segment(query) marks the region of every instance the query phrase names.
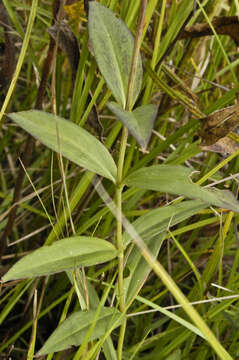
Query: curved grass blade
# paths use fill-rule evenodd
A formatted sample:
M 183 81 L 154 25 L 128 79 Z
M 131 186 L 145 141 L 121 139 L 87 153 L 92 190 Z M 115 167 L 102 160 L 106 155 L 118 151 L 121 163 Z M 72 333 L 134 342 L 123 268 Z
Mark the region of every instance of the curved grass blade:
M 176 204 L 174 204 L 149 211 L 147 214 L 141 216 L 135 221 L 132 224 L 135 230 L 141 237 L 147 245 L 153 255 L 156 257 L 160 249 L 165 236 L 166 231 L 169 226 L 173 226 L 195 214 L 206 207 L 208 205 L 199 200 L 189 200 Z M 128 258 L 126 265 L 129 270 L 129 276 L 124 279 L 124 285 L 126 302 L 127 304 L 140 289 L 144 283 L 151 269 L 149 265 L 142 256 L 138 247 L 134 247 Z M 125 246 L 133 239 L 126 231 L 123 236 L 124 244 Z

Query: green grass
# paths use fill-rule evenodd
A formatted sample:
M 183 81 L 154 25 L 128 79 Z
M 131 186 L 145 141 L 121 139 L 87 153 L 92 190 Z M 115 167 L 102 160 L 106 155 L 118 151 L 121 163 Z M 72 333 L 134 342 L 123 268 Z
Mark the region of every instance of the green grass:
M 0 302 L 0 358 L 31 359 L 44 344 L 53 331 L 71 314 L 82 309 L 99 309 L 80 346 L 45 356 L 45 359 L 98 359 L 117 359 L 116 354 L 110 347 L 118 348 L 118 359 L 173 360 L 184 359 L 239 359 L 238 299 L 234 296 L 239 294 L 239 257 L 237 227 L 238 213 L 213 207 L 199 210 L 191 216 L 172 226 L 173 219 L 168 220 L 164 239 L 157 235 L 157 250 L 152 243 L 149 249 L 157 255 L 158 263 L 136 237 L 137 243 L 150 265 L 147 280 L 128 303 L 118 298 L 118 273 L 126 278 L 130 272 L 136 272 L 137 247 L 131 243 L 124 251 L 125 258 L 129 257 L 128 269 L 116 259 L 104 264 L 77 269 L 72 274 L 63 272 L 46 277 L 16 281 L 2 284 Z M 88 41 L 87 24 L 84 13 L 77 13 L 76 20 L 68 19 L 80 44 L 81 56 L 73 92 L 70 65 L 64 52 L 57 51 L 44 95 L 44 110 L 71 120 L 80 125 L 100 140 L 108 148 L 117 165 L 120 157 L 122 166 L 120 178 L 142 167 L 159 164 L 184 165 L 192 169 L 194 182 L 204 186 L 215 182 L 218 189 L 228 189 L 237 194 L 237 179 L 231 175 L 239 172 L 238 151 L 229 156 L 201 151 L 194 139 L 199 127 L 198 118 L 213 111 L 235 103 L 238 88 L 237 73 L 238 60 L 235 43 L 229 36 L 214 36 L 176 41 L 176 37 L 193 7 L 193 0 L 148 1 L 141 50 L 144 67 L 143 85 L 136 106 L 152 103 L 159 106 L 153 133 L 146 152 L 142 152 L 132 136 L 127 137 L 122 125 L 105 105 L 114 99 L 99 71 Z M 104 200 L 105 190 L 111 197 L 115 197 L 115 185 L 105 178 L 102 182 L 104 187 L 98 194 L 94 186 L 94 175 L 52 152 L 34 139 L 34 147 L 24 181 L 12 232 L 8 239 L 8 246 L 1 260 L 1 274 L 5 273 L 20 258 L 44 245 L 49 245 L 60 239 L 74 235 L 103 238 L 115 244 L 124 229 L 116 220 L 114 210 L 107 207 Z M 25 143 L 29 141 L 26 132 L 15 126 L 5 114 L 34 109 L 50 38 L 46 31 L 52 20 L 52 1 L 4 1 L 16 43 L 16 71 L 9 86 L 1 91 L 0 200 L 0 235 L 4 231 L 11 206 L 16 180 Z M 138 189 L 131 187 L 118 194 L 118 202 L 126 219 L 122 223 L 126 228 L 138 218 L 171 202 L 177 203 L 176 196 L 155 191 Z M 200 1 L 200 7 L 192 14 L 189 24 L 197 22 L 211 22 L 213 15 L 237 15 L 238 2 L 233 0 L 227 8 L 222 1 Z M 88 341 L 100 315 L 101 306 L 112 306 L 121 310 L 121 327 L 111 328 L 94 341 Z M 99 1 L 118 14 L 135 36 L 140 1 L 106 1 Z M 98 112 L 103 132 L 87 118 L 95 106 Z M 85 279 L 87 279 L 89 299 L 85 290 Z M 120 284 L 119 292 L 128 293 Z M 145 264 L 140 257 L 139 268 Z

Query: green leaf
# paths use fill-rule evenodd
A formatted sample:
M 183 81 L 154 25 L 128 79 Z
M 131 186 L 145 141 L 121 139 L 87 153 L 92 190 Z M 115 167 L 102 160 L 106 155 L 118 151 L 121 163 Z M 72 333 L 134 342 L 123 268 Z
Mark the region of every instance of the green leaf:
M 127 262 L 126 266 L 129 271 L 129 276 L 124 278 L 124 292 L 125 300 L 126 304 L 138 293 L 148 276 L 151 270 L 150 266 L 141 254 L 140 250 L 135 246 L 131 252 Z M 165 236 L 165 232 L 158 234 L 157 239 L 150 239 L 147 243 L 148 248 L 153 256 L 157 257 Z
M 105 177 L 115 182 L 117 170 L 113 159 L 107 149 L 95 137 L 79 126 L 70 121 L 46 112 L 35 110 L 27 111 L 7 114 L 9 117 L 21 127 L 33 136 L 41 141 L 44 145 L 57 152 L 61 152 L 63 156 L 80 166 Z
M 182 356 L 181 351 L 182 350 L 178 349 L 174 351 L 172 351 L 174 352 L 165 359 L 166 360 L 180 360 L 182 359 L 181 354 Z
M 200 200 L 187 200 L 179 203 L 161 207 L 156 209 L 154 209 L 143 215 L 137 218 L 132 224 L 137 233 L 139 234 L 146 243 L 152 239 L 157 239 L 158 235 L 168 229 L 169 226 L 173 226 L 181 222 L 197 213 L 209 205 Z M 123 238 L 124 248 L 132 241 L 131 235 L 124 231 Z
M 128 85 L 131 68 L 131 66 L 134 44 L 134 40 L 132 35 L 127 27 L 120 19 L 116 18 L 115 14 L 110 10 L 97 2 L 89 2 L 89 19 L 88 23 L 89 29 L 89 36 L 97 63 L 102 74 L 108 86 L 111 90 L 116 100 L 125 108 Z M 141 88 L 142 76 L 142 62 L 140 56 L 137 63 L 136 74 L 133 91 L 132 104 L 129 104 L 132 109 Z
M 173 226 L 195 214 L 206 207 L 208 205 L 199 200 L 188 200 L 180 203 L 162 207 L 151 211 L 146 214 L 139 217 L 132 225 L 136 231 L 146 243 L 152 254 L 156 257 L 164 240 L 165 232 L 169 226 Z M 124 279 L 124 288 L 126 303 L 128 303 L 144 283 L 151 269 L 147 262 L 144 260 L 138 247 L 134 247 L 127 261 L 126 266 L 129 271 L 129 276 Z M 126 232 L 123 235 L 124 247 L 128 244 L 131 239 L 130 235 Z
M 157 114 L 157 106 L 152 104 L 144 105 L 137 108 L 131 112 L 125 110 L 121 108 L 121 106 L 113 102 L 111 102 L 106 105 L 128 129 L 131 134 L 137 141 L 141 147 L 145 149 L 147 147 L 151 134 L 153 126 L 154 121 Z
M 177 15 L 172 18 L 167 30 L 163 37 L 163 38 L 158 49 L 158 52 L 157 63 L 161 61 L 161 59 L 163 59 L 169 48 L 174 42 L 177 37 L 178 34 L 185 25 L 185 23 L 187 19 L 190 15 L 191 11 L 193 11 L 193 2 L 186 0 L 184 0 L 179 3 L 177 10 Z
M 192 172 L 192 170 L 182 166 L 164 165 L 155 165 L 153 166 L 139 169 L 128 176 L 124 181 L 126 185 L 143 189 L 159 191 L 184 196 L 190 198 L 199 199 L 208 204 L 239 212 L 239 203 L 230 191 L 226 190 L 220 190 L 213 188 L 208 189 L 200 187 L 192 182 L 189 177 Z
M 16 279 L 47 275 L 73 269 L 77 266 L 90 266 L 109 261 L 117 256 L 117 251 L 113 245 L 107 241 L 98 238 L 92 237 L 77 236 L 75 237 L 67 238 L 57 241 L 52 245 L 43 247 L 26 256 L 20 260 L 3 276 L 2 280 L 3 282 Z
M 60 325 L 52 334 L 40 350 L 37 355 L 44 355 L 53 352 L 61 351 L 68 348 L 72 346 L 79 346 L 83 341 L 94 319 L 97 310 L 90 310 L 86 312 L 75 312 Z M 91 341 L 95 339 L 101 338 L 110 327 L 112 327 L 114 322 L 116 323 L 116 328 L 123 321 L 123 317 L 121 321 L 118 321 L 120 316 L 122 315 L 117 309 L 113 308 L 108 308 L 106 307 L 101 309 L 99 317 L 90 339 Z
M 97 310 L 98 307 L 101 306 L 99 298 L 97 292 L 95 288 L 91 283 L 89 279 L 86 279 L 86 285 L 88 293 L 89 304 L 89 308 L 92 310 L 93 309 Z M 117 360 L 117 354 L 115 349 L 113 343 L 111 335 L 109 335 L 106 339 L 102 346 L 106 360 Z M 83 278 L 81 271 L 79 271 L 78 275 L 76 278 L 78 290 L 79 291 L 81 292 L 81 296 L 84 296 L 85 292 L 85 281 Z M 67 274 L 70 280 L 72 285 L 74 284 L 75 269 L 73 270 L 67 271 Z M 85 300 L 84 298 L 84 307 L 86 307 Z M 83 309 L 82 307 L 81 305 L 81 309 Z

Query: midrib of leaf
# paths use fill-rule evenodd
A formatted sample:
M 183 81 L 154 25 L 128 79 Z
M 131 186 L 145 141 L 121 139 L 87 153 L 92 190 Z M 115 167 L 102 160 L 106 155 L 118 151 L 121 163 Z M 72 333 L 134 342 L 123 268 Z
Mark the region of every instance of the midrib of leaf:
M 64 134 L 64 130 L 59 133 L 60 135 L 60 143 L 57 150 L 60 154 L 62 151 L 62 143 L 61 139 L 66 143 L 68 144 L 77 150 L 79 150 L 76 145 L 74 140 L 70 137 L 69 136 Z M 111 179 L 116 177 L 112 174 L 112 173 L 108 171 L 107 167 L 104 166 L 104 159 L 102 159 L 102 162 L 98 161 L 99 160 L 95 158 L 91 152 L 87 153 L 88 158 L 90 158 L 92 162 L 97 164 L 99 168 L 103 168 L 105 173 L 107 173 Z M 56 124 L 55 122 L 56 126 L 52 123 L 50 129 L 50 134 L 50 135 L 54 137 L 55 136 L 55 132 L 59 131 L 59 129 L 57 129 L 57 117 L 55 118 Z M 38 124 L 37 126 L 32 120 L 31 123 L 36 130 L 37 131 Z M 80 148 L 83 155 L 85 154 L 82 150 L 83 146 L 81 144 Z M 41 138 L 37 135 L 35 136 L 38 138 L 41 142 Z M 48 136 L 49 132 L 46 132 L 46 136 L 47 134 Z M 87 131 L 86 130 L 82 128 L 83 131 Z M 73 124 L 77 126 L 77 125 L 73 123 Z M 43 138 L 42 142 L 44 142 Z M 113 166 L 113 161 L 112 164 Z
M 120 62 L 117 56 L 117 49 L 115 49 L 114 44 L 113 40 L 112 42 L 112 36 L 111 38 L 110 32 L 105 24 L 103 24 L 104 27 L 107 31 L 108 36 L 110 40 L 110 43 L 112 51 L 111 56 L 113 55 L 115 60 L 116 60 L 117 70 L 119 77 L 118 77 L 120 81 L 121 86 L 121 90 L 123 90 L 123 93 L 121 92 L 123 96 L 124 100 L 124 108 L 125 106 L 126 96 L 124 86 L 123 78 L 121 70 L 120 65 L 119 65 L 121 61 Z M 118 20 L 120 21 L 119 18 Z
M 56 341 L 55 344 L 61 344 L 63 340 L 66 341 L 67 341 L 72 338 L 72 336 L 76 335 L 80 332 L 84 332 L 84 330 L 87 330 L 89 326 L 90 326 L 92 321 L 91 316 L 89 320 L 88 318 L 88 322 L 87 324 L 83 324 L 83 326 L 77 329 L 74 330 L 76 331 L 73 331 L 66 337 L 62 339 L 63 338 L 58 338 L 60 339 Z M 99 321 L 103 321 L 109 317 L 112 318 L 114 314 L 113 313 L 108 314 L 108 313 L 106 314 L 102 314 L 102 316 L 100 316 Z
M 103 160 L 105 159 L 102 159 L 102 162 L 98 161 L 98 160 L 97 158 L 97 162 L 94 156 L 89 152 L 88 155 L 89 158 L 94 162 L 98 164 L 98 166 L 104 169 L 105 173 L 109 174 L 110 178 L 114 177 L 112 173 L 108 171 L 107 167 L 104 166 L 104 162 Z M 67 137 L 66 139 L 70 140 L 69 141 L 68 143 L 71 145 L 73 145 L 77 150 L 77 147 L 73 141 L 72 142 L 71 138 Z M 63 137 L 64 135 L 64 134 L 62 135 L 61 133 L 60 137 Z M 60 152 L 60 149 L 59 150 Z M 82 152 L 83 154 L 83 151 Z

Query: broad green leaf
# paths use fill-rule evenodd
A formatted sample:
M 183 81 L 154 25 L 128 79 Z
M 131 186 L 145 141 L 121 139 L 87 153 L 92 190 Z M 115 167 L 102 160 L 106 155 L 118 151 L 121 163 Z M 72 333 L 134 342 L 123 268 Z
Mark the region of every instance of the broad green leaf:
M 94 319 L 97 310 L 90 310 L 86 312 L 75 312 L 60 325 L 52 334 L 40 350 L 37 355 L 44 355 L 53 352 L 61 351 L 68 348 L 72 346 L 79 346 L 83 341 Z M 100 338 L 104 335 L 106 331 L 116 323 L 115 327 L 119 326 L 123 319 L 120 322 L 119 317 L 123 315 L 115 308 L 108 308 L 106 307 L 101 309 L 99 317 L 95 327 L 91 336 L 89 340 L 92 340 Z
M 188 201 L 184 201 L 180 203 L 162 207 L 157 209 L 155 209 L 146 214 L 141 216 L 132 224 L 137 233 L 138 233 L 145 242 L 153 255 L 157 256 L 165 236 L 165 232 L 169 226 L 173 226 L 195 214 L 206 207 L 208 205 L 199 200 L 190 200 Z M 124 279 L 124 290 L 127 304 L 130 301 L 137 291 L 141 287 L 148 275 L 151 269 L 147 262 L 144 260 L 138 247 L 134 247 L 127 261 L 126 266 L 129 271 L 129 276 Z M 126 245 L 132 240 L 130 236 L 126 231 L 123 236 L 124 245 Z
M 209 205 L 200 200 L 188 200 L 179 203 L 161 207 L 156 209 L 154 209 L 143 215 L 137 218 L 132 224 L 137 233 L 140 235 L 145 242 L 149 241 L 152 239 L 157 238 L 158 235 L 168 229 L 169 226 L 173 226 L 196 214 L 197 213 Z M 132 239 L 130 235 L 124 231 L 123 238 L 124 247 L 127 246 Z
M 151 134 L 153 126 L 154 121 L 157 114 L 157 106 L 152 104 L 144 105 L 137 108 L 131 112 L 125 110 L 121 108 L 121 106 L 113 102 L 111 102 L 106 105 L 128 129 L 131 134 L 137 141 L 141 147 L 145 149 L 147 147 Z
M 226 190 L 220 190 L 213 188 L 203 188 L 193 183 L 190 179 L 190 177 L 192 170 L 183 166 L 163 165 L 155 165 L 153 166 L 139 169 L 128 176 L 124 181 L 126 185 L 133 186 L 138 188 L 158 191 L 170 193 L 195 199 L 199 199 L 208 204 L 239 212 L 239 203 L 230 191 Z
M 126 99 L 132 59 L 134 44 L 134 40 L 132 35 L 121 19 L 116 18 L 115 14 L 110 10 L 97 2 L 89 2 L 89 19 L 88 23 L 89 29 L 89 36 L 96 60 L 100 70 L 106 82 L 118 103 L 125 109 Z M 134 104 L 141 88 L 142 76 L 142 64 L 140 56 L 137 63 L 137 67 L 133 90 L 132 104 L 130 104 L 130 109 Z
M 33 136 L 41 141 L 44 145 L 57 152 L 61 152 L 63 156 L 80 166 L 105 177 L 115 182 L 117 169 L 113 159 L 108 151 L 101 142 L 85 130 L 79 126 L 70 121 L 46 112 L 35 110 L 26 111 L 8 114 L 9 117 L 21 127 Z
M 107 241 L 93 237 L 77 236 L 75 237 L 67 238 L 57 241 L 52 246 L 45 246 L 24 257 L 20 260 L 3 276 L 2 281 L 6 281 L 23 278 L 47 275 L 73 269 L 77 266 L 90 266 L 109 261 L 117 256 L 117 251 L 113 245 Z

